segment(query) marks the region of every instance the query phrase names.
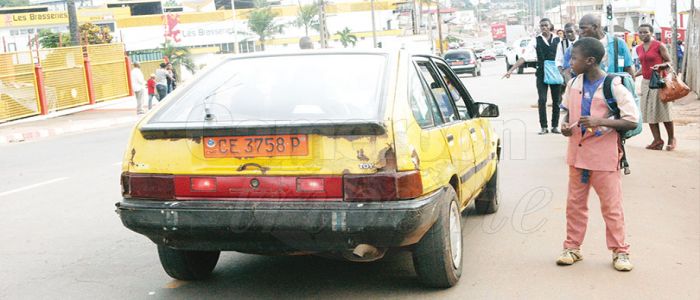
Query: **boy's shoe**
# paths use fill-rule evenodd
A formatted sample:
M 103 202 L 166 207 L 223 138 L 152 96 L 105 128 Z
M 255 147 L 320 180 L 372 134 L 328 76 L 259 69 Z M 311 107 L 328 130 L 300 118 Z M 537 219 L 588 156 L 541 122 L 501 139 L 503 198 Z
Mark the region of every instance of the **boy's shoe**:
M 581 254 L 579 249 L 564 249 L 561 254 L 557 260 L 557 265 L 571 265 L 578 261 L 582 260 L 583 258 Z
M 553 127 L 551 130 L 551 133 L 556 134 L 561 134 L 561 132 L 557 127 Z
M 548 129 L 546 128 L 542 128 L 540 132 L 537 134 L 542 135 L 549 133 Z
M 628 253 L 613 253 L 613 265 L 616 270 L 621 271 L 631 271 L 633 268 L 633 264 L 630 262 Z

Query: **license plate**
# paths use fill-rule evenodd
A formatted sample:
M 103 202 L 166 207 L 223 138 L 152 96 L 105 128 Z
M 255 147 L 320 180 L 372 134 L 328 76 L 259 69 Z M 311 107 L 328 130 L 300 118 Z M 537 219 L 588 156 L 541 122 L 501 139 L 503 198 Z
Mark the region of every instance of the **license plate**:
M 461 61 L 454 61 L 450 63 L 453 65 L 463 65 L 463 62 Z
M 308 140 L 307 135 L 271 135 L 267 136 L 246 136 L 224 137 L 204 137 L 204 158 L 211 158 L 248 157 L 256 157 L 265 156 L 269 157 L 276 156 L 303 156 L 308 154 Z

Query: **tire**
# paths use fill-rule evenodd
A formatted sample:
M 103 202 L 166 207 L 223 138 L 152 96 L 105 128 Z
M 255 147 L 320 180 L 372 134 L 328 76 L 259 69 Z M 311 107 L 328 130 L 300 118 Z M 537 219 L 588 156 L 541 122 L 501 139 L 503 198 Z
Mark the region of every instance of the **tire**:
M 220 251 L 190 251 L 173 249 L 162 245 L 158 245 L 158 252 L 161 264 L 168 275 L 175 279 L 189 281 L 201 280 L 207 278 L 212 272 L 217 263 L 218 259 L 220 255 Z
M 475 67 L 474 70 L 472 72 L 472 76 L 475 77 L 477 76 L 477 71 Z
M 461 216 L 457 202 L 457 196 L 453 188 L 450 186 L 447 191 L 450 201 L 441 205 L 438 219 L 429 230 L 416 245 L 413 251 L 413 261 L 415 270 L 421 282 L 427 286 L 438 288 L 448 288 L 454 286 L 458 281 L 462 273 L 463 257 L 463 242 L 461 228 Z M 459 241 L 451 242 L 455 239 Z
M 498 167 L 491 178 L 486 184 L 484 188 L 475 201 L 475 208 L 477 213 L 482 214 L 491 214 L 497 212 L 499 207 L 498 196 Z
M 506 72 L 510 70 L 512 66 L 512 65 L 508 63 L 508 59 L 507 58 L 505 59 L 506 63 Z
M 482 73 L 480 68 L 477 73 L 477 76 L 481 76 Z
M 524 68 L 524 66 L 520 66 L 518 69 L 517 73 L 519 74 L 523 74 L 525 66 Z

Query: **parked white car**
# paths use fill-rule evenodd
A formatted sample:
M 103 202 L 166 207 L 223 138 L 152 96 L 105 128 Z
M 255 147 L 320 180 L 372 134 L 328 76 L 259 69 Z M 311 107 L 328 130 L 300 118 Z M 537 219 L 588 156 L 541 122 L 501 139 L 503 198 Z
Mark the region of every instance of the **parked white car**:
M 531 43 L 535 43 L 535 38 L 520 38 L 513 43 L 511 47 L 508 47 L 505 53 L 506 70 L 509 70 L 519 59 L 521 57 L 525 59 L 525 64 L 521 65 L 518 69 L 518 74 L 522 74 L 525 68 L 537 68 L 537 56 L 536 51 L 534 47 Z

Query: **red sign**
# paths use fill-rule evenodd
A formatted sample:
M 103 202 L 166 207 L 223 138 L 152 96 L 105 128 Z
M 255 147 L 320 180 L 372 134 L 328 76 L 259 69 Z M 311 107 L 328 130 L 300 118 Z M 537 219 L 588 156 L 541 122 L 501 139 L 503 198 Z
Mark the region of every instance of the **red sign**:
M 491 27 L 491 32 L 493 40 L 499 40 L 506 39 L 506 24 L 498 23 L 496 24 L 492 24 Z
M 671 42 L 672 34 L 672 28 L 670 27 L 661 27 L 661 36 L 662 42 L 667 44 Z M 678 28 L 678 35 L 677 40 L 685 41 L 686 32 L 686 28 Z

